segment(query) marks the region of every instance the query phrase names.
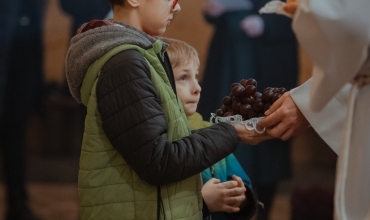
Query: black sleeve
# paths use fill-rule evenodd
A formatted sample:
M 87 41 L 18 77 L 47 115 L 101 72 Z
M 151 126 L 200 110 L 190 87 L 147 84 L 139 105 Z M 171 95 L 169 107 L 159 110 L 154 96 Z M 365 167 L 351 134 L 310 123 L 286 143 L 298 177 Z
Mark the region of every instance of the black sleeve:
M 236 149 L 238 138 L 235 128 L 231 124 L 222 123 L 197 131 L 189 136 L 173 142 L 167 141 L 167 124 L 165 115 L 160 105 L 160 101 L 155 88 L 150 78 L 150 71 L 147 63 L 142 54 L 135 50 L 129 50 L 120 53 L 109 60 L 102 69 L 97 85 L 98 109 L 101 115 L 103 129 L 113 146 L 122 156 L 134 171 L 138 174 L 140 178 L 153 185 L 161 185 L 183 180 L 199 173 L 228 155 Z

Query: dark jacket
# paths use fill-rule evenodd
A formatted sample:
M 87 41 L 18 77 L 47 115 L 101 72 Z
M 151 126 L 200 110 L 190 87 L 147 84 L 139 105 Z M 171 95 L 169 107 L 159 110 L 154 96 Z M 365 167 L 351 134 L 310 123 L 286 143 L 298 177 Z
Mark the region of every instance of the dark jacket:
M 234 150 L 237 142 L 236 130 L 231 125 L 224 123 L 196 131 L 189 136 L 173 142 L 167 141 L 167 127 L 166 120 L 153 84 L 150 79 L 149 67 L 141 54 L 136 51 L 124 51 L 108 61 L 102 70 L 97 86 L 98 109 L 102 116 L 103 128 L 113 145 L 141 178 L 153 185 L 162 185 L 185 179 L 198 173 L 225 157 Z M 164 66 L 172 87 L 174 86 L 172 71 L 167 55 L 165 55 Z M 143 134 L 140 139 L 133 138 L 129 134 Z M 125 94 L 118 106 L 116 100 L 121 94 Z M 133 84 L 128 82 L 139 76 L 140 80 Z M 143 163 L 143 158 L 152 159 L 146 163 Z M 151 155 L 162 155 L 155 158 Z M 131 115 L 135 117 L 126 117 Z M 123 78 L 122 73 L 125 73 Z

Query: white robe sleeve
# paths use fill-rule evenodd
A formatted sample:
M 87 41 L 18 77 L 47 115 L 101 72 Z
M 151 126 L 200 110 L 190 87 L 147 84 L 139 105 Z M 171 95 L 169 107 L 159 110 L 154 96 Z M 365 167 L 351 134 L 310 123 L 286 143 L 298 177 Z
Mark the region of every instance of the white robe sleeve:
M 292 97 L 294 101 L 298 107 L 314 129 L 319 135 L 329 146 L 337 154 L 339 154 L 342 134 L 344 123 L 346 116 L 346 105 L 348 96 L 351 86 L 350 84 L 345 85 L 328 103 L 322 110 L 318 111 L 313 111 L 309 105 L 310 95 L 310 90 L 312 81 L 311 79 L 302 85 L 290 91 Z
M 367 58 L 370 41 L 370 0 L 301 0 L 300 5 L 293 19 L 293 29 L 301 46 L 302 46 L 315 65 L 312 77 L 310 103 L 311 108 L 315 110 L 319 110 L 347 83 L 352 81 Z

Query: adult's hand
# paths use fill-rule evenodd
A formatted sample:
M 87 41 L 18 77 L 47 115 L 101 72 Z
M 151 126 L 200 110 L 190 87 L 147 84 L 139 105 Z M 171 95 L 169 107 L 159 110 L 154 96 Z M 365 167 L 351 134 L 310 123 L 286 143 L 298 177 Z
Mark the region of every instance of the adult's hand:
M 266 133 L 267 132 L 260 134 L 253 130 L 251 131 L 246 129 L 244 125 L 240 124 L 233 124 L 233 125 L 237 131 L 238 135 L 239 141 L 240 142 L 248 144 L 255 145 L 265 140 L 272 139 L 273 137 Z M 259 128 L 259 126 L 258 125 L 258 130 L 262 130 L 264 128 Z
M 225 12 L 225 8 L 221 5 L 213 1 L 208 0 L 205 4 L 203 8 L 203 11 L 208 15 L 212 17 L 218 17 L 224 13 Z
M 298 7 L 298 2 L 295 0 L 287 0 L 287 3 L 283 6 L 283 10 L 288 13 L 294 15 Z
M 233 213 L 240 211 L 239 205 L 247 198 L 245 196 L 246 188 L 238 183 L 238 181 L 233 180 L 221 183 L 219 179 L 213 178 L 206 182 L 202 188 L 202 196 L 210 212 L 222 212 Z
M 295 136 L 299 134 L 309 127 L 309 123 L 297 106 L 291 96 L 290 92 L 286 92 L 265 112 L 266 118 L 262 119 L 258 124 L 259 127 L 266 127 L 266 132 L 273 137 L 279 138 L 283 140 L 287 140 L 293 136 Z

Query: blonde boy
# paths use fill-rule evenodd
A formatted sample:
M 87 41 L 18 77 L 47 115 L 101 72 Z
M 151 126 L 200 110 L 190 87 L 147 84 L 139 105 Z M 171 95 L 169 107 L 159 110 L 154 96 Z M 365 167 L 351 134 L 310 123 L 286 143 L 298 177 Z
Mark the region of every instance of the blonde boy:
M 202 195 L 205 202 L 209 209 L 212 220 L 239 219 L 247 219 L 253 216 L 257 207 L 256 199 L 251 189 L 251 181 L 233 154 L 230 155 L 203 171 L 202 174 L 204 185 L 202 188 Z M 171 63 L 173 69 L 177 95 L 182 103 L 191 130 L 195 130 L 211 126 L 209 122 L 203 120 L 201 115 L 196 111 L 200 96 L 201 88 L 198 82 L 198 71 L 200 64 L 198 53 L 195 49 L 183 41 L 162 37 L 160 39 L 169 45 L 167 50 Z M 235 213 L 215 212 L 224 205 L 229 205 L 240 209 L 241 211 Z M 238 195 L 229 196 L 223 192 L 235 189 L 239 187 L 246 188 L 246 193 L 242 193 Z M 230 197 L 239 197 L 247 197 L 247 200 L 231 204 L 227 202 Z

